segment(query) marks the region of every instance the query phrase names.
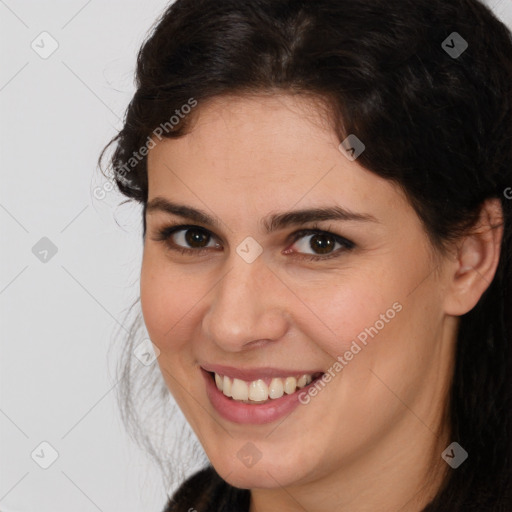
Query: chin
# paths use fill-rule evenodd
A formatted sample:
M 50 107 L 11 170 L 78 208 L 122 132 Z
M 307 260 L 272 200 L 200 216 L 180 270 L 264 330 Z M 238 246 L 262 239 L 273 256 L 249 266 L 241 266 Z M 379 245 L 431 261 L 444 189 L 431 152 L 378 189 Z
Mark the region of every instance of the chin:
M 247 467 L 236 458 L 218 462 L 214 461 L 211 462 L 218 474 L 233 487 L 244 489 L 262 488 L 267 489 L 277 488 L 292 485 L 305 476 L 297 474 L 297 468 L 277 466 L 270 461 L 265 461 L 261 459 L 251 467 Z M 304 467 L 301 471 L 304 472 Z

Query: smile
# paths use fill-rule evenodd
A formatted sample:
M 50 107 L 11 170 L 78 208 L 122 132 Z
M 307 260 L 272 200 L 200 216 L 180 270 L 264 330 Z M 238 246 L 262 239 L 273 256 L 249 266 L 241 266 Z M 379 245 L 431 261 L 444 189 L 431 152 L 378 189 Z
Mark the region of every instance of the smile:
M 254 378 L 254 372 L 245 372 L 252 377 L 248 379 L 239 378 L 242 372 L 238 371 L 238 377 L 226 375 L 216 371 L 208 371 L 202 366 L 201 371 L 206 383 L 206 392 L 212 406 L 221 417 L 235 423 L 246 424 L 263 424 L 275 421 L 287 414 L 291 413 L 300 403 L 298 398 L 299 392 L 307 391 L 325 373 L 321 372 L 298 372 L 294 375 L 278 377 L 275 370 L 264 370 L 260 378 Z
M 247 382 L 243 380 L 214 373 L 214 376 L 217 388 L 227 397 L 229 397 L 236 401 L 240 401 L 247 404 L 259 404 L 280 398 L 285 394 L 290 395 L 303 388 L 322 375 L 318 372 L 314 374 L 305 374 L 295 377 L 292 376 L 286 377 L 263 378 Z

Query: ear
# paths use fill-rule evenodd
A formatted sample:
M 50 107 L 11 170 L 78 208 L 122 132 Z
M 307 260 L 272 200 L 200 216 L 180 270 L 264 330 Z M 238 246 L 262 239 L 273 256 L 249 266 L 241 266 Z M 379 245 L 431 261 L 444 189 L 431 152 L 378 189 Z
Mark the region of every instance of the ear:
M 445 297 L 445 312 L 450 315 L 459 316 L 469 312 L 478 302 L 480 298 L 493 280 L 499 262 L 503 232 L 503 211 L 499 199 L 489 199 L 483 203 L 477 223 L 468 235 L 464 237 L 458 245 L 455 257 L 448 267 L 448 277 L 449 281 Z

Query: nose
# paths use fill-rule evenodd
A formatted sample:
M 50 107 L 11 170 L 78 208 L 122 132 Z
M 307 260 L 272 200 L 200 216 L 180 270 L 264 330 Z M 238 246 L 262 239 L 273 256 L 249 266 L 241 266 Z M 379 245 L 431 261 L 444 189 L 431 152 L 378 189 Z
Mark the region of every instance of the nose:
M 289 326 L 289 316 L 286 309 L 286 305 L 290 298 L 286 299 L 286 287 L 267 266 L 262 257 L 249 264 L 234 253 L 226 268 L 226 272 L 211 292 L 209 306 L 203 317 L 202 325 L 205 335 L 224 351 L 229 352 L 235 352 L 281 339 L 286 333 Z

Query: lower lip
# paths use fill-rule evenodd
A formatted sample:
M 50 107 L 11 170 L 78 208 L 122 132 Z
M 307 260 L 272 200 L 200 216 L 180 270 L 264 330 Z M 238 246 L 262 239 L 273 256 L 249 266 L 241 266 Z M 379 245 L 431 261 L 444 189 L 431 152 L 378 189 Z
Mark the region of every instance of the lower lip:
M 318 379 L 289 395 L 285 395 L 278 399 L 274 399 L 266 403 L 258 405 L 247 404 L 236 401 L 224 395 L 217 387 L 211 374 L 202 369 L 201 371 L 206 382 L 206 389 L 207 395 L 211 403 L 220 416 L 232 422 L 243 424 L 264 424 L 273 422 L 292 412 L 299 404 L 299 393 L 307 392 L 309 387 L 313 385 Z

